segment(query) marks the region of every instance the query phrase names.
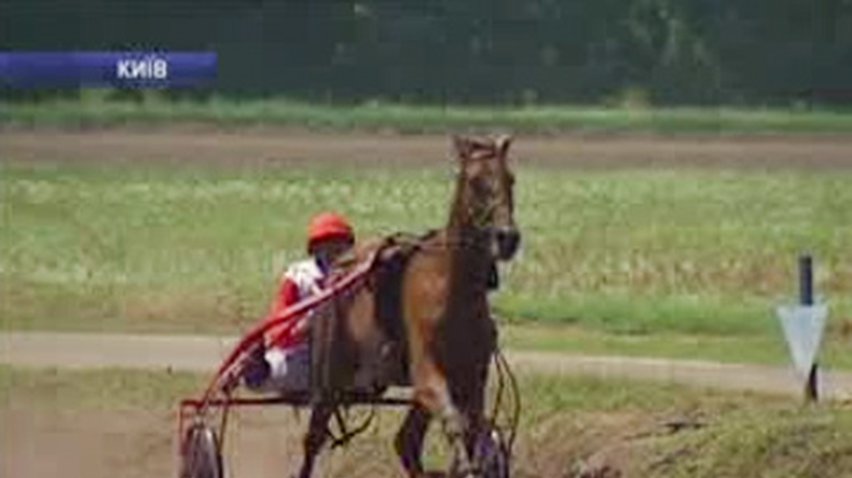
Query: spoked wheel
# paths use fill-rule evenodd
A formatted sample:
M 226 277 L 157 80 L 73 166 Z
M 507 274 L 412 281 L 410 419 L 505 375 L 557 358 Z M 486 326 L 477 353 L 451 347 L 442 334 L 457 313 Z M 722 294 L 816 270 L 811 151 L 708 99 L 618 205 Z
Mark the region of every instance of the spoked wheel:
M 196 423 L 187 430 L 182 448 L 180 478 L 224 478 L 224 472 L 222 464 L 222 459 L 219 441 L 214 431 L 208 426 L 202 423 Z

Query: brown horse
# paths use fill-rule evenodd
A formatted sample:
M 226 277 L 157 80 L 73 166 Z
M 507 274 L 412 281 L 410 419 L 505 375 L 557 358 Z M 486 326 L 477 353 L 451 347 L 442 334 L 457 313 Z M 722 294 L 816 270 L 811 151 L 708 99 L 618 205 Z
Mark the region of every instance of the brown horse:
M 336 313 L 323 315 L 336 319 L 315 322 L 314 340 L 318 351 L 330 347 L 327 336 L 343 335 L 347 339 L 335 341 L 332 354 L 325 350 L 327 370 L 326 382 L 342 388 L 355 386 L 360 372 L 381 369 L 389 363 L 405 363 L 408 369 L 398 376 L 379 380 L 378 393 L 390 382 L 413 385 L 413 403 L 396 437 L 396 448 L 408 476 L 417 477 L 424 473 L 421 457 L 424 437 L 430 420 L 438 417 L 454 452 L 454 476 L 476 476 L 478 471 L 471 457 L 476 441 L 485 428 L 484 403 L 489 364 L 496 347 L 496 327 L 490 315 L 487 292 L 495 273 L 496 262 L 511 260 L 519 246 L 520 235 L 514 221 L 513 176 L 508 167 L 507 155 L 511 140 L 507 137 L 489 138 L 455 137 L 454 147 L 459 163 L 456 186 L 448 223 L 445 228 L 416 240 L 402 241 L 405 259 L 396 277 L 384 282 L 380 280 L 333 304 Z M 299 477 L 310 477 L 316 455 L 328 437 L 327 424 L 333 412 L 334 400 L 316 400 L 305 442 L 305 456 Z M 382 271 L 382 255 L 398 254 L 400 240 L 389 247 L 387 240 L 359 247 L 355 254 L 356 262 L 377 251 L 380 255 L 377 270 Z M 388 295 L 394 295 L 399 306 L 395 326 L 382 323 L 381 305 Z M 388 352 L 387 343 L 395 343 L 396 353 Z

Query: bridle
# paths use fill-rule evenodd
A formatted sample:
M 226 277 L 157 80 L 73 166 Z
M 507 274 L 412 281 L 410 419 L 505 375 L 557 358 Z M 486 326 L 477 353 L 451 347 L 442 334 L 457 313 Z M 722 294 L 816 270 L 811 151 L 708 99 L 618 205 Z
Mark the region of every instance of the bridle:
M 487 236 L 493 233 L 494 226 L 492 225 L 494 213 L 501 205 L 498 199 L 494 194 L 489 194 L 484 205 L 479 205 L 475 201 L 480 199 L 475 190 L 469 181 L 464 181 L 467 183 L 465 188 L 474 189 L 468 196 L 464 209 L 464 213 L 469 220 L 470 227 L 479 235 L 480 234 Z M 484 160 L 490 160 L 499 157 L 499 153 L 493 148 L 488 149 L 481 147 L 480 151 L 485 151 L 485 154 L 474 156 L 473 151 L 467 159 Z M 475 237 L 474 239 L 481 239 L 481 237 Z M 469 200 L 472 195 L 473 201 Z M 465 174 L 461 172 L 458 174 Z

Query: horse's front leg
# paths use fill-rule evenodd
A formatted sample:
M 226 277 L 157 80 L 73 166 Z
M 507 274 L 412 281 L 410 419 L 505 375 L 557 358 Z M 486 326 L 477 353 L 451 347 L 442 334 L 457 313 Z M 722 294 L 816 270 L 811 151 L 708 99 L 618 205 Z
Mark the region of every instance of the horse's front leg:
M 453 478 L 483 477 L 485 473 L 483 459 L 476 451 L 489 427 L 485 414 L 485 403 L 490 355 L 483 354 L 484 358 L 471 367 L 456 367 L 448 378 L 450 390 L 449 398 L 444 405 L 442 417 L 445 426 L 444 430 L 454 450 L 454 462 L 451 474 Z
M 421 476 L 424 472 L 421 458 L 424 440 L 428 425 L 431 420 L 431 414 L 419 404 L 415 404 L 408 412 L 402 425 L 396 435 L 395 444 L 396 451 L 408 476 L 412 478 Z
M 313 408 L 310 419 L 309 427 L 306 433 L 303 444 L 304 448 L 303 462 L 298 475 L 299 478 L 310 478 L 314 467 L 316 458 L 328 438 L 328 422 L 332 414 L 332 408 L 326 405 L 318 405 Z
M 487 382 L 487 367 L 484 372 L 478 377 L 481 380 L 471 380 L 465 390 L 456 400 L 463 415 L 465 424 L 464 433 L 464 441 L 466 450 L 468 455 L 472 460 L 470 465 L 475 469 L 477 473 L 483 473 L 482 469 L 483 463 L 473 461 L 483 459 L 475 451 L 480 442 L 482 435 L 488 431 L 487 421 L 485 415 L 485 385 Z
M 467 415 L 460 412 L 450 399 L 442 408 L 441 417 L 441 422 L 443 426 L 443 431 L 453 451 L 454 460 L 451 475 L 452 478 L 476 478 L 476 470 L 466 441 L 466 437 L 469 430 L 469 423 L 467 423 Z
M 455 474 L 454 478 L 472 478 L 475 472 L 465 442 L 465 432 L 466 428 L 465 417 L 453 401 L 445 377 L 433 363 L 421 364 L 421 374 L 415 374 L 415 401 L 433 416 L 440 420 L 444 434 L 453 450 Z

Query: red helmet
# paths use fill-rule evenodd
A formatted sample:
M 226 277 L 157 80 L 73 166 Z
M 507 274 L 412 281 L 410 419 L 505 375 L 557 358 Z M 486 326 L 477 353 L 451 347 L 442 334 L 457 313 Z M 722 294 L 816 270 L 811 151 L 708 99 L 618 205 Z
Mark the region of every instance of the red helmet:
M 330 239 L 341 239 L 354 240 L 354 233 L 351 226 L 344 216 L 331 212 L 323 212 L 313 217 L 310 222 L 308 229 L 308 249 L 310 250 L 315 243 Z

